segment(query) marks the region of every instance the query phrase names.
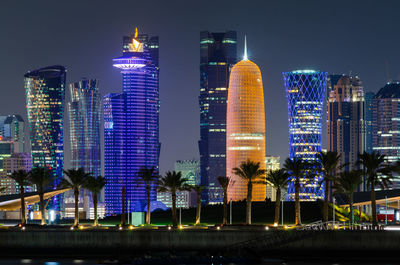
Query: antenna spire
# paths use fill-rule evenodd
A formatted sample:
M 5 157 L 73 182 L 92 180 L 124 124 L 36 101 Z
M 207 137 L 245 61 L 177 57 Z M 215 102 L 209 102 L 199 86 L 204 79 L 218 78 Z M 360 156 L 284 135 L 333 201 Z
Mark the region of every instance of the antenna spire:
M 248 60 L 247 51 L 247 39 L 245 34 L 244 43 L 244 51 L 243 60 L 246 61 Z

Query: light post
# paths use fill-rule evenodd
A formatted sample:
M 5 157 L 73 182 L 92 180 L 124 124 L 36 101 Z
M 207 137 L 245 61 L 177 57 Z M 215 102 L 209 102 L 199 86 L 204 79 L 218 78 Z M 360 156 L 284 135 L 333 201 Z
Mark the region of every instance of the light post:
M 130 209 L 129 211 L 130 207 L 130 200 L 128 200 L 128 226 L 130 223 Z
M 180 228 L 182 223 L 181 222 L 181 207 L 179 207 L 179 224 Z
M 335 226 L 335 197 L 333 197 L 333 226 Z
M 284 204 L 284 200 L 282 195 L 282 201 L 281 199 L 282 203 L 282 208 L 281 206 L 282 210 L 281 208 L 282 215 L 282 219 L 281 217 L 282 221 L 281 219 L 282 225 L 283 227 L 284 223 L 284 209 L 283 208 Z
M 232 225 L 232 197 L 230 200 L 230 225 Z
M 385 209 L 386 207 L 385 212 L 385 225 L 387 225 L 387 209 L 388 211 L 387 202 L 387 196 L 385 196 Z

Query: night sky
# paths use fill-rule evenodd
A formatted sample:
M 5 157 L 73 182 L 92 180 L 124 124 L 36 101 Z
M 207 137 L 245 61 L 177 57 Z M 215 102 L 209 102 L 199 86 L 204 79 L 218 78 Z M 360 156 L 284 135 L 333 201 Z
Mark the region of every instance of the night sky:
M 386 57 L 389 63 L 390 79 L 400 79 L 400 26 L 399 17 L 400 1 L 295 1 L 224 1 L 220 0 L 186 1 L 155 0 L 147 1 L 71 1 L 49 1 L 1 0 L 0 7 L 0 114 L 19 113 L 26 119 L 25 96 L 22 77 L 27 71 L 50 65 L 61 64 L 67 68 L 67 84 L 77 81 L 83 77 L 99 79 L 101 94 L 121 91 L 121 76 L 118 70 L 112 67 L 112 59 L 121 55 L 122 36 L 132 33 L 137 25 L 139 32 L 160 36 L 160 96 L 161 102 L 160 125 L 160 140 L 162 144 L 160 163 L 161 172 L 172 170 L 174 161 L 180 159 L 198 159 L 199 121 L 198 97 L 199 93 L 199 34 L 200 30 L 219 31 L 234 30 L 238 31 L 238 54 L 242 54 L 244 34 L 247 34 L 249 58 L 259 66 L 262 71 L 266 109 L 267 154 L 280 155 L 282 161 L 288 154 L 288 138 L 287 107 L 281 72 L 299 69 L 309 69 L 322 70 L 331 73 L 352 73 L 360 76 L 366 91 L 376 92 L 387 82 L 385 66 Z M 67 169 L 69 166 L 69 137 L 68 124 L 66 121 L 64 133 Z M 326 134 L 322 146 L 326 146 Z

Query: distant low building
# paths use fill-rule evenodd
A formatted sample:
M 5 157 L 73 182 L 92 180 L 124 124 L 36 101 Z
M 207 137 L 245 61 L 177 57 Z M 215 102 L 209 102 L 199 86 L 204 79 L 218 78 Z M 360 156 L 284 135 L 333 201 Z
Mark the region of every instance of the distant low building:
M 182 177 L 188 179 L 187 184 L 192 186 L 200 184 L 200 164 L 198 160 L 176 160 L 174 167 L 175 172 L 181 172 Z M 192 191 L 181 191 L 177 193 L 177 208 L 187 208 L 196 206 L 196 192 Z M 168 208 L 172 208 L 172 203 L 171 194 L 168 192 L 157 192 L 157 201 L 161 202 L 167 206 Z
M 32 170 L 32 162 L 30 153 L 14 153 L 9 156 L 2 161 L 3 165 L 3 169 L 0 173 L 0 187 L 6 187 L 5 191 L 0 192 L 0 195 L 8 195 L 15 194 L 19 193 L 19 185 L 13 180 L 9 176 L 15 171 L 21 170 L 28 171 Z M 26 191 L 32 191 L 32 188 L 28 187 Z
M 280 156 L 266 156 L 265 163 L 267 172 L 271 170 L 276 170 L 280 169 Z M 270 201 L 275 201 L 276 199 L 276 189 L 271 186 L 272 185 L 267 184 L 266 187 L 266 198 L 272 200 Z M 284 196 L 281 197 L 284 198 Z

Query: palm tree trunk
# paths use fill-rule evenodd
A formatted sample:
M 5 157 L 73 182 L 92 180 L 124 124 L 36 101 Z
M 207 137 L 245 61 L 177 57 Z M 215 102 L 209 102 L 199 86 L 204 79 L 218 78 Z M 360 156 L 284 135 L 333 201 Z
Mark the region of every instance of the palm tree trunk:
M 25 200 L 24 195 L 25 197 L 24 191 L 24 187 L 22 186 L 20 187 L 21 201 L 21 223 L 24 225 L 26 222 L 25 203 Z
M 93 199 L 94 215 L 94 226 L 97 226 L 98 224 L 97 206 L 97 201 L 98 203 L 97 199 L 98 201 L 97 196 L 98 194 L 94 192 L 93 195 Z
M 198 193 L 197 194 L 197 201 L 196 214 L 196 218 L 195 225 L 196 225 L 200 224 L 200 220 L 201 208 L 201 192 L 200 192 Z
M 354 224 L 354 220 L 353 205 L 353 194 L 350 194 L 349 197 L 350 213 L 351 226 L 355 225 Z
M 295 224 L 297 225 L 301 225 L 301 219 L 300 210 L 301 212 L 300 205 L 300 199 L 299 195 L 300 189 L 300 183 L 295 183 Z
M 329 191 L 329 187 L 330 181 L 326 180 L 325 183 L 325 193 L 323 209 L 323 221 L 326 222 L 328 221 L 328 207 Z
M 376 198 L 375 193 L 374 186 L 375 185 L 371 184 L 371 200 L 372 216 L 372 222 L 373 226 L 377 226 L 378 224 L 377 220 L 376 205 Z
M 121 221 L 121 226 L 125 226 L 125 204 L 126 190 L 125 186 L 123 187 L 122 188 L 122 206 Z
M 246 223 L 247 225 L 251 225 L 251 213 L 252 195 L 252 183 L 253 182 L 249 181 L 247 186 L 248 186 L 247 196 L 246 207 Z
M 280 211 L 280 206 L 281 194 L 281 190 L 282 189 L 278 188 L 276 190 L 276 195 L 275 210 L 274 221 L 274 225 L 279 223 Z
M 75 202 L 75 215 L 74 226 L 78 226 L 79 220 L 79 190 L 77 189 L 74 190 Z
M 223 220 L 222 224 L 225 225 L 227 224 L 227 191 L 228 190 L 224 189 L 223 205 Z
M 45 211 L 44 198 L 44 194 L 45 193 L 41 192 L 39 194 L 40 203 L 41 219 L 41 225 L 45 225 L 46 224 L 45 219 Z
M 172 191 L 171 193 L 172 201 L 172 211 L 173 227 L 176 228 L 177 226 L 177 221 L 176 204 L 176 191 Z
M 150 216 L 151 212 L 150 205 L 150 191 L 151 187 L 148 183 L 146 186 L 147 205 L 146 220 L 146 224 L 149 225 L 150 225 Z

